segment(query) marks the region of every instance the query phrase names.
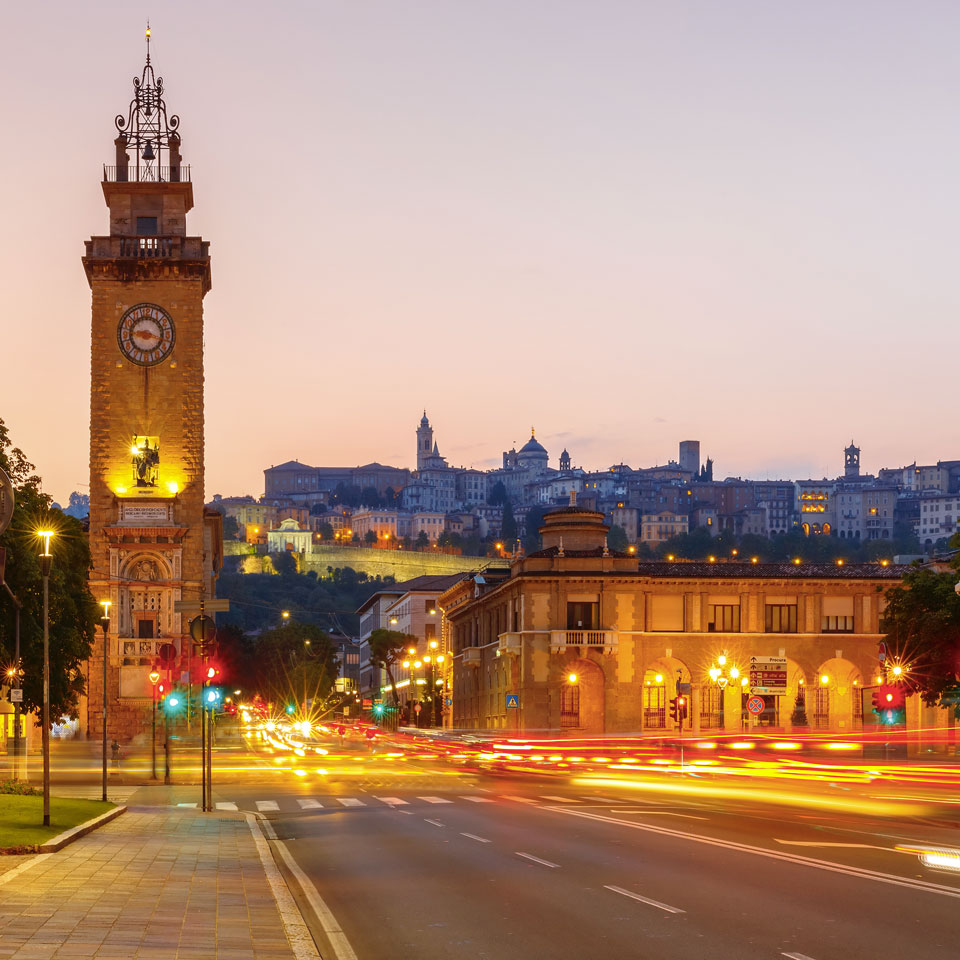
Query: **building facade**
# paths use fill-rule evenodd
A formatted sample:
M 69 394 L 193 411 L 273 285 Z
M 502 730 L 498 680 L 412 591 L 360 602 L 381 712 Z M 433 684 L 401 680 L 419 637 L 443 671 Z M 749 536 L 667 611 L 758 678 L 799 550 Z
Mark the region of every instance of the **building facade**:
M 735 562 L 646 562 L 606 549 L 603 515 L 570 507 L 547 515 L 541 533 L 545 549 L 513 562 L 508 575 L 461 580 L 438 599 L 444 614 L 444 649 L 450 654 L 454 727 L 535 730 L 558 729 L 580 734 L 672 730 L 666 707 L 679 682 L 691 685 L 688 730 L 740 730 L 750 722 L 788 730 L 799 696 L 811 728 L 843 732 L 859 730 L 864 722 L 864 699 L 876 680 L 880 619 L 886 590 L 900 582 L 901 569 L 877 564 L 759 564 Z M 757 721 L 746 721 L 743 694 L 751 657 L 784 658 L 787 675 L 785 694 L 765 698 L 764 710 Z M 723 657 L 731 684 L 722 690 L 710 674 Z M 519 697 L 519 708 L 507 708 L 506 695 Z

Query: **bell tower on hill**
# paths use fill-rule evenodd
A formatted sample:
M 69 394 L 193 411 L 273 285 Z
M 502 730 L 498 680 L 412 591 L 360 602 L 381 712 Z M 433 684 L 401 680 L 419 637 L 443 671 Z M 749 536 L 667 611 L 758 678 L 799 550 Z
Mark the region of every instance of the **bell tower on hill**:
M 97 601 L 109 601 L 110 630 L 104 641 L 100 631 L 87 674 L 86 730 L 89 736 L 101 734 L 104 694 L 108 708 L 108 736 L 123 741 L 150 727 L 153 691 L 148 674 L 155 668 L 169 684 L 180 682 L 189 655 L 185 617 L 174 608 L 177 601 L 211 597 L 222 548 L 218 516 L 204 516 L 203 298 L 212 286 L 208 245 L 201 237 L 188 235 L 186 217 L 195 203 L 190 168 L 182 163 L 178 116 L 167 113 L 163 80 L 153 74 L 148 27 L 146 61 L 126 113 L 116 116 L 115 163 L 103 169 L 102 191 L 109 211 L 109 233 L 87 240 L 83 264 L 92 293 L 90 455 L 90 588 Z

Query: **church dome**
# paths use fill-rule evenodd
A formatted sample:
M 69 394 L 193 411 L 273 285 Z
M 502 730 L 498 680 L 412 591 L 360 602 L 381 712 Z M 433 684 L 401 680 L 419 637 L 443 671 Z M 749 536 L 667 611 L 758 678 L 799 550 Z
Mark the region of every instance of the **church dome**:
M 523 446 L 519 452 L 519 456 L 548 456 L 547 450 L 537 441 L 534 434 L 532 434 L 530 440 Z

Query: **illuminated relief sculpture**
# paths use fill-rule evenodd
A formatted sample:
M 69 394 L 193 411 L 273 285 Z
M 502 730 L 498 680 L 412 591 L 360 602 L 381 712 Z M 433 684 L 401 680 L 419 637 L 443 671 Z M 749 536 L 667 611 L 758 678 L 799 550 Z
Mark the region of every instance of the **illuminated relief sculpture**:
M 133 480 L 137 487 L 156 487 L 158 482 L 159 466 L 159 441 L 157 437 L 134 437 L 131 449 L 132 460 Z

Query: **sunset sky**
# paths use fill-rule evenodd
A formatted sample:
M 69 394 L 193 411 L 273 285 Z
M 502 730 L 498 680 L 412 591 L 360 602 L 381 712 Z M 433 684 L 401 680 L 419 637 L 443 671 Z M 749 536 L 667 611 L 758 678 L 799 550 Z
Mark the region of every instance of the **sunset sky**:
M 960 5 L 952 2 L 645 2 L 641 0 L 410 0 L 9 4 L 0 41 L 3 213 L 0 241 L 0 416 L 59 501 L 88 482 L 90 296 L 80 261 L 84 238 L 108 232 L 100 165 L 112 162 L 115 114 L 125 111 L 144 60 L 144 21 L 152 19 L 154 65 L 165 80 L 168 109 L 180 115 L 184 160 L 192 165 L 196 204 L 187 231 L 211 241 L 213 289 L 206 299 L 206 494 L 262 494 L 263 468 L 293 458 L 315 465 L 415 464 L 415 428 L 425 407 L 451 465 L 492 466 L 534 426 L 554 465 L 564 445 L 584 468 L 665 463 L 683 439 L 699 439 L 719 478 L 836 476 L 851 437 L 862 446 L 864 469 L 960 457 L 957 433 L 960 181 Z

